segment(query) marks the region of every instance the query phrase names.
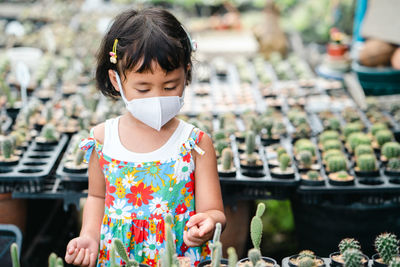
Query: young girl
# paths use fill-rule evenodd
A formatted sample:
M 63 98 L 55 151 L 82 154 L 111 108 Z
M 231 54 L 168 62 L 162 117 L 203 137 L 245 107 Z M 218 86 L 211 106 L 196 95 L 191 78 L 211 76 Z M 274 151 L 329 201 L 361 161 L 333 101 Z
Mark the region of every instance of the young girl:
M 140 11 L 126 11 L 118 16 L 104 38 L 99 51 L 96 78 L 98 87 L 104 95 L 112 97 L 121 96 L 126 105 L 127 111 L 124 115 L 111 119 L 94 127 L 91 131 L 90 137 L 82 141 L 81 148 L 87 150 L 86 158 L 89 162 L 89 191 L 83 215 L 83 222 L 80 236 L 71 240 L 68 244 L 65 259 L 68 264 L 87 266 L 102 266 L 110 266 L 110 251 L 113 238 L 118 238 L 123 242 L 131 258 L 154 267 L 164 252 L 165 241 L 164 228 L 164 217 L 169 213 L 174 216 L 173 234 L 176 239 L 177 255 L 190 257 L 192 267 L 208 256 L 209 252 L 206 242 L 212 238 L 215 224 L 219 221 L 224 227 L 225 219 L 217 171 L 215 152 L 210 137 L 188 123 L 175 118 L 183 104 L 184 89 L 191 79 L 191 54 L 196 47 L 178 20 L 167 11 L 153 8 Z M 123 263 L 118 256 L 117 263 Z

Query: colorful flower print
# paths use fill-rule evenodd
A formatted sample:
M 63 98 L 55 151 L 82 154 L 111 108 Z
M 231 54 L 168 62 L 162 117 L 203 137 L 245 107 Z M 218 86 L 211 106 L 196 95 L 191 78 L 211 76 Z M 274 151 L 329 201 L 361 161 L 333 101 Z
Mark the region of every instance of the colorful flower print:
M 115 202 L 115 204 L 109 208 L 109 216 L 110 218 L 119 219 L 128 219 L 131 217 L 131 213 L 128 211 L 132 210 L 133 207 L 130 205 L 126 205 L 128 201 L 124 200 L 117 199 Z
M 127 194 L 126 196 L 129 200 L 128 199 L 128 203 L 132 203 L 133 205 L 138 206 L 140 207 L 143 203 L 147 205 L 148 203 L 149 205 L 149 200 L 153 199 L 151 187 L 147 187 L 142 183 L 141 183 L 137 186 L 132 186 L 130 190 L 131 190 L 132 194 Z
M 152 213 L 157 214 L 161 214 L 166 212 L 167 209 L 168 211 L 168 205 L 167 207 L 168 202 L 163 200 L 161 197 L 157 197 L 155 198 L 154 198 L 152 202 L 151 202 L 149 206 L 151 214 Z

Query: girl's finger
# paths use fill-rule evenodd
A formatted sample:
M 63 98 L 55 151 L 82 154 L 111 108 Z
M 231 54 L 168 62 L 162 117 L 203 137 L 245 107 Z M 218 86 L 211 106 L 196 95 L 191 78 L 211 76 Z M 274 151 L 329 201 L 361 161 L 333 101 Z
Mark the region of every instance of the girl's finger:
M 193 247 L 197 246 L 197 244 L 191 241 L 188 237 L 188 232 L 186 231 L 185 230 L 183 235 L 184 243 L 189 247 Z
M 202 213 L 197 213 L 199 214 L 196 214 L 191 217 L 190 218 L 186 225 L 190 228 L 191 227 L 197 224 L 198 224 L 207 218 L 206 214 Z
M 84 266 L 88 266 L 90 262 L 90 254 L 89 249 L 86 248 L 85 251 L 84 260 L 83 258 L 82 265 Z
M 77 243 L 76 239 L 73 239 L 68 243 L 67 248 L 67 253 L 72 254 L 75 250 L 77 247 Z
M 187 239 L 192 242 L 197 243 L 195 244 L 203 243 L 203 239 L 198 237 L 199 236 L 194 236 L 190 234 L 192 233 L 188 232 L 187 235 Z
M 94 267 L 96 263 L 96 255 L 95 253 L 91 253 L 90 256 L 90 260 L 89 267 Z
M 200 237 L 199 232 L 200 232 L 198 227 L 196 226 L 192 226 L 194 227 L 190 227 L 188 231 L 189 235 L 193 237 Z
M 83 259 L 85 254 L 85 249 L 81 248 L 73 263 L 75 265 L 81 265 Z
M 68 250 L 65 256 L 65 261 L 69 264 L 71 264 L 73 262 L 77 255 L 78 251 L 78 250 L 76 247 L 72 253 L 69 253 Z
M 214 225 L 210 223 L 206 223 L 202 225 L 199 228 L 199 236 L 202 237 L 206 234 L 213 231 L 214 229 Z

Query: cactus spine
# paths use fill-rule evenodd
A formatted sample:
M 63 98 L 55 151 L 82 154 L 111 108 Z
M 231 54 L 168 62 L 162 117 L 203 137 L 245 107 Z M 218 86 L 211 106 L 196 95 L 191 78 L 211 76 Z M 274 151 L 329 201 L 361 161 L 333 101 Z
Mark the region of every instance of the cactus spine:
M 130 259 L 121 240 L 117 239 L 114 239 L 113 242 L 113 246 L 114 246 L 116 251 L 118 254 L 125 262 L 127 267 L 131 266 L 133 267 L 135 266 L 139 266 L 139 263 L 134 260 Z
M 227 249 L 228 257 L 228 266 L 231 267 L 236 267 L 238 259 L 237 253 L 236 252 L 234 248 L 235 247 L 230 247 Z
M 360 251 L 360 250 L 354 248 L 350 248 L 346 250 L 345 251 L 343 255 L 344 263 L 344 266 L 347 267 L 358 267 L 362 266 L 362 259 L 363 257 L 361 252 Z
M 284 153 L 286 154 L 282 154 L 279 158 L 280 168 L 282 172 L 286 171 L 286 170 L 288 167 L 290 162 L 290 158 L 288 154 Z
M 399 240 L 398 240 L 396 235 L 389 233 L 382 233 L 376 238 L 375 243 L 375 247 L 380 256 L 385 264 L 389 264 L 392 258 L 397 256 L 399 253 Z
M 223 170 L 228 171 L 232 169 L 233 157 L 233 153 L 231 149 L 229 148 L 225 148 L 222 152 L 222 157 L 221 162 L 222 160 L 222 166 Z
M 384 144 L 381 149 L 382 153 L 388 160 L 392 158 L 400 157 L 400 144 L 396 142 L 388 142 Z
M 20 262 L 18 250 L 18 245 L 16 243 L 12 243 L 10 250 L 12 259 L 12 266 L 15 267 L 20 267 Z
M 342 240 L 341 241 L 339 244 L 339 249 L 341 254 L 343 255 L 343 254 L 346 250 L 351 248 L 360 250 L 361 248 L 360 243 L 356 240 L 353 238 L 346 238 Z
M 357 166 L 359 167 L 360 171 L 375 171 L 377 167 L 375 155 L 365 154 L 357 158 Z
M 391 158 L 388 163 L 387 165 L 388 169 L 393 170 L 395 170 L 400 171 L 400 158 Z
M 261 238 L 262 238 L 263 224 L 261 218 L 264 213 L 265 209 L 265 204 L 263 203 L 259 203 L 257 207 L 256 215 L 252 218 L 250 228 L 250 232 L 251 238 L 254 248 L 260 250 Z
M 392 259 L 389 264 L 389 267 L 400 267 L 400 257 L 396 257 Z

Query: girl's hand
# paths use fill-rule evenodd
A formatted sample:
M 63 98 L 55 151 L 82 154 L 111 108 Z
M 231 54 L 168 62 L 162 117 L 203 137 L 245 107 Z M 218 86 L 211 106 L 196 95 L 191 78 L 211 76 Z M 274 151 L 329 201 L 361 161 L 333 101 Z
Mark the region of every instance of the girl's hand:
M 93 267 L 95 266 L 98 252 L 98 242 L 94 239 L 90 237 L 86 236 L 82 236 L 73 239 L 68 243 L 65 257 L 65 261 L 69 264 L 73 264 L 73 265 Z
M 214 231 L 215 223 L 213 218 L 209 214 L 205 213 L 197 213 L 189 219 L 187 223 L 188 231 L 184 231 L 183 238 L 185 244 L 189 247 L 196 247 L 201 245 L 211 239 Z

